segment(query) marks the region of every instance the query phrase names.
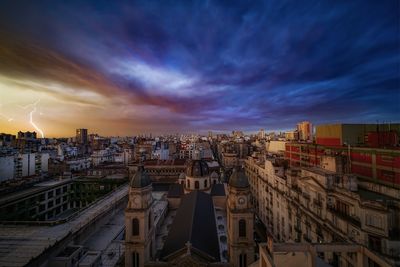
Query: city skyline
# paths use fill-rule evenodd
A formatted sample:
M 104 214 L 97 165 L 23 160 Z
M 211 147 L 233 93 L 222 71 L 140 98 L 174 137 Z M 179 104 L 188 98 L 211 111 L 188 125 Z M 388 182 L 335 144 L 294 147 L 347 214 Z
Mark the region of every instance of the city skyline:
M 103 1 L 59 3 L 52 1 L 38 3 L 9 1 L 0 3 L 0 132 L 15 133 L 20 130 L 42 132 L 47 137 L 73 136 L 76 128 L 86 128 L 101 135 L 125 136 L 148 132 L 154 133 L 195 132 L 243 130 L 256 132 L 260 129 L 293 129 L 299 121 L 308 120 L 315 124 L 343 122 L 356 123 L 397 122 L 399 113 L 400 55 L 399 1 L 389 1 L 378 3 L 359 1 L 348 3 L 270 1 L 266 3 L 256 2 L 243 4 L 217 3 L 211 1 L 158 3 L 145 1 L 112 3 Z

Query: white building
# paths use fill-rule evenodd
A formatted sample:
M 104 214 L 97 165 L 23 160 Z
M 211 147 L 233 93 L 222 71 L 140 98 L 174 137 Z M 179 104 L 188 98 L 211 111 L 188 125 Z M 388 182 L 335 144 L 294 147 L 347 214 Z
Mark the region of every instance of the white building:
M 67 165 L 68 165 L 70 170 L 73 171 L 80 171 L 85 170 L 90 168 L 91 164 L 91 159 L 89 158 L 79 158 L 77 159 L 71 159 L 66 161 Z
M 14 156 L 4 156 L 0 157 L 0 182 L 12 179 L 14 178 L 15 163 L 14 162 Z

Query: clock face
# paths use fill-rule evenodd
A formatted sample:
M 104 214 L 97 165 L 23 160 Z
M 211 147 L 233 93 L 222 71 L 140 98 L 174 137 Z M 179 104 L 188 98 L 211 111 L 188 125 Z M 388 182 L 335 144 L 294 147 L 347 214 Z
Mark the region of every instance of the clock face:
M 140 199 L 138 197 L 134 197 L 136 198 L 133 198 L 134 205 L 137 206 L 140 204 Z
M 242 205 L 245 203 L 245 198 L 243 197 L 239 197 L 238 199 L 238 203 Z

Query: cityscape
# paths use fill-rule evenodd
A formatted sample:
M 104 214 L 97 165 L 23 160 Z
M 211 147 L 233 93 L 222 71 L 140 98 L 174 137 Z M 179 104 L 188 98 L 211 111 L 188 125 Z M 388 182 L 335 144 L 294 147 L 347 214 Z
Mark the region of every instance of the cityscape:
M 69 267 L 168 267 L 383 267 L 400 266 L 400 1 L 356 1 L 342 2 L 320 1 L 106 1 L 7 1 L 0 2 L 0 266 Z

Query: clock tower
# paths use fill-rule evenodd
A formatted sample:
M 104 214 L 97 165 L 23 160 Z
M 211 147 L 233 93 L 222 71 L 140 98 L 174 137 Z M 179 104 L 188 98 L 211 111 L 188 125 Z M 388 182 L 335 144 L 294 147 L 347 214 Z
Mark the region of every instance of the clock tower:
M 252 206 L 250 200 L 250 189 L 248 180 L 243 170 L 234 169 L 229 181 L 229 192 L 227 206 L 227 216 L 228 238 L 228 242 L 229 246 L 228 250 L 229 260 L 234 267 L 245 267 L 254 262 L 254 241 L 253 234 L 254 216 Z
M 144 266 L 144 263 L 148 261 L 154 257 L 155 245 L 155 232 L 153 220 L 152 203 L 153 205 L 152 192 L 152 186 L 151 181 L 144 169 L 143 165 L 139 165 L 135 173 L 133 165 L 129 170 L 130 183 L 128 204 L 125 213 L 125 224 L 126 228 L 125 235 L 125 266 L 134 267 Z

